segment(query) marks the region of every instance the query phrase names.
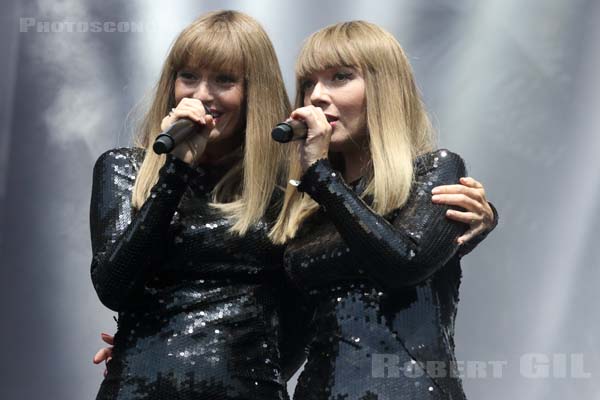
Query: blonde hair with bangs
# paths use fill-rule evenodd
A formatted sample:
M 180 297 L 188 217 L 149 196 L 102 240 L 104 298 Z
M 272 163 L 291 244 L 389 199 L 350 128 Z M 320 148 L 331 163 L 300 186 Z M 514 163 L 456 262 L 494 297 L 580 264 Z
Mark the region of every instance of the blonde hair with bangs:
M 358 69 L 364 77 L 365 83 L 366 113 L 371 163 L 366 177 L 367 183 L 362 196 L 372 195 L 372 209 L 382 216 L 403 206 L 408 199 L 413 179 L 413 162 L 418 155 L 431 151 L 435 148 L 434 133 L 413 77 L 412 69 L 404 52 L 394 36 L 377 25 L 363 21 L 350 21 L 329 26 L 314 33 L 307 39 L 298 57 L 296 67 L 296 108 L 304 106 L 303 80 L 315 72 L 334 67 L 346 66 Z M 294 237 L 302 222 L 318 209 L 318 204 L 309 197 L 298 192 L 295 187 L 288 185 L 281 212 L 269 236 L 276 243 L 283 243 Z M 302 174 L 299 157 L 299 143 L 294 143 L 290 152 L 289 179 L 300 179 Z
M 271 199 L 272 191 L 281 181 L 286 149 L 270 139 L 270 131 L 274 125 L 289 116 L 290 106 L 276 55 L 271 42 L 263 28 L 251 17 L 236 11 L 215 11 L 203 15 L 187 26 L 175 40 L 164 63 L 152 102 L 142 122 L 135 145 L 146 149 L 145 157 L 138 173 L 132 196 L 132 203 L 135 209 L 141 208 L 158 179 L 158 172 L 165 162 L 166 156 L 155 154 L 151 146 L 159 133 L 162 120 L 176 104 L 174 95 L 176 74 L 180 70 L 187 67 L 207 68 L 218 71 L 240 71 L 244 76 L 245 114 L 245 139 L 240 149 L 241 157 L 214 188 L 212 206 L 220 210 L 234 222 L 231 230 L 242 235 L 263 216 Z

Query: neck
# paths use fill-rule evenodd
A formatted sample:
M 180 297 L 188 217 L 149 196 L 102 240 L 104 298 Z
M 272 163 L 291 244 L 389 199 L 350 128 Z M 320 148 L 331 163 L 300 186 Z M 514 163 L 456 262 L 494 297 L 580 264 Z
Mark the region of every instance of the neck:
M 243 139 L 243 135 L 235 135 L 230 140 L 208 143 L 203 153 L 197 163 L 208 166 L 223 167 L 230 166 L 242 156 L 241 147 Z
M 360 178 L 366 174 L 369 163 L 371 159 L 369 148 L 357 148 L 354 150 L 350 150 L 342 153 L 344 160 L 344 171 L 343 176 L 345 181 L 349 183 L 353 182 Z
M 225 143 L 220 142 L 208 144 L 205 150 L 199 160 L 198 165 L 202 166 L 206 171 L 208 180 L 214 184 L 220 181 L 243 156 L 243 154 L 240 140 L 235 142 Z

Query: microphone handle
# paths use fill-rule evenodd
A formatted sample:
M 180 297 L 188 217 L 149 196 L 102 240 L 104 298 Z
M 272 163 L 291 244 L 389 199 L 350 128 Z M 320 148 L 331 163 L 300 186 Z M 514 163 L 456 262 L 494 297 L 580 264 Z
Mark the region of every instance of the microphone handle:
M 183 118 L 178 120 L 163 132 L 158 135 L 153 145 L 153 149 L 156 154 L 163 154 L 171 152 L 176 145 L 176 144 L 185 140 L 193 134 L 200 130 L 201 128 L 197 123 L 187 118 Z
M 296 120 L 292 120 L 294 119 L 277 124 L 271 133 L 272 139 L 278 142 L 282 143 L 286 143 L 295 140 L 302 140 L 306 139 L 307 135 L 307 127 L 304 121 Z

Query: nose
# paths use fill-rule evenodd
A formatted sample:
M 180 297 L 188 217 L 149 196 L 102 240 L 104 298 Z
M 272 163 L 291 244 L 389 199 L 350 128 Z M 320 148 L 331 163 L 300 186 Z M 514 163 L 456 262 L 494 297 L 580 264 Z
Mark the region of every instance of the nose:
M 329 98 L 327 89 L 325 85 L 321 82 L 317 81 L 314 85 L 310 94 L 310 101 L 312 105 L 323 108 L 322 106 L 329 104 Z
M 213 96 L 210 83 L 206 79 L 202 79 L 197 86 L 194 92 L 193 97 L 200 100 L 204 104 L 209 105 L 213 100 Z

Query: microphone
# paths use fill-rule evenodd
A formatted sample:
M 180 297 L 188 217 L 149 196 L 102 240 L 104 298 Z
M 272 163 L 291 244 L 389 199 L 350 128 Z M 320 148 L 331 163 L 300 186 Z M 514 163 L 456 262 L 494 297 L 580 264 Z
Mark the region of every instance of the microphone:
M 291 119 L 284 122 L 277 124 L 273 129 L 271 133 L 272 139 L 278 142 L 282 143 L 286 143 L 295 140 L 302 140 L 306 139 L 307 135 L 307 127 L 304 121 Z
M 156 154 L 163 154 L 171 152 L 177 144 L 183 142 L 193 134 L 198 133 L 202 126 L 188 118 L 182 118 L 173 123 L 171 126 L 157 136 L 153 145 L 153 149 Z M 205 110 L 207 115 L 212 115 L 208 107 L 203 104 Z

